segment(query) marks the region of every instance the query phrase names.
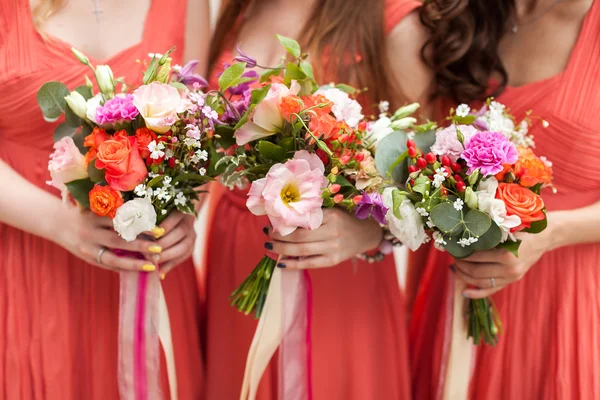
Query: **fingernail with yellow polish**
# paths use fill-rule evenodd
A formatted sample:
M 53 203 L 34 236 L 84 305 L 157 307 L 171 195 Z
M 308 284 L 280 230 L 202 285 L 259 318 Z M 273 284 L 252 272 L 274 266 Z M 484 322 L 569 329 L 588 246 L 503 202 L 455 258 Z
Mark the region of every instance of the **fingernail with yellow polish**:
M 150 264 L 146 264 L 142 266 L 142 270 L 147 272 L 151 272 L 156 270 L 156 267 L 154 265 Z
M 148 250 L 151 253 L 160 254 L 162 251 L 162 247 L 158 245 L 153 245 L 149 247 Z
M 155 226 L 152 230 L 152 232 L 156 239 L 158 239 L 163 236 L 164 236 L 165 232 L 165 229 L 161 227 Z

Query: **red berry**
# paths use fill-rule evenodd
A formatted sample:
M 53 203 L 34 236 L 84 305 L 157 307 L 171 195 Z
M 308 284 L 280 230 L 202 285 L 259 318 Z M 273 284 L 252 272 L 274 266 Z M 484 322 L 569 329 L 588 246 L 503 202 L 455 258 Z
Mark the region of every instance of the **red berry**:
M 442 196 L 446 196 L 448 195 L 448 191 L 445 187 L 441 187 L 440 190 Z
M 416 148 L 416 143 L 412 140 L 408 139 L 410 140 L 407 140 L 406 144 L 407 148 Z
M 175 168 L 176 163 L 176 159 L 173 157 L 168 160 L 168 166 L 171 168 Z
M 454 172 L 457 173 L 461 172 L 462 168 L 458 163 L 454 162 L 452 164 L 451 162 L 451 167 Z
M 413 186 L 414 186 L 415 182 L 415 181 L 411 179 L 410 181 L 410 185 Z
M 425 157 L 428 164 L 432 164 L 436 162 L 437 161 L 437 157 L 432 153 L 431 152 L 427 154 L 426 157 Z
M 408 172 L 411 174 L 418 171 L 418 168 L 416 166 L 412 165 L 411 164 L 408 168 Z
M 441 161 L 442 165 L 446 166 L 450 166 L 451 165 L 451 161 L 449 157 L 445 155 L 441 157 Z
M 333 194 L 334 194 L 338 193 L 341 188 L 342 187 L 338 184 L 332 184 L 331 186 L 330 184 L 329 191 Z
M 412 158 L 416 157 L 417 153 L 417 149 L 414 147 L 409 147 L 408 150 L 408 155 Z
M 448 176 L 452 175 L 452 169 L 451 171 L 450 167 L 446 166 L 443 166 L 443 168 L 448 175 Z
M 463 180 L 461 176 L 457 174 L 455 175 L 454 176 L 454 180 L 457 182 L 463 182 Z
M 419 159 L 418 157 L 416 164 L 419 169 L 425 169 L 427 166 L 427 162 L 424 158 L 420 157 Z
M 340 164 L 345 165 L 347 165 L 351 160 L 351 156 L 349 155 L 345 155 L 339 158 L 339 160 Z
M 360 203 L 361 199 L 362 201 L 363 196 L 361 195 L 357 195 L 353 198 L 353 202 L 356 206 L 356 204 Z
M 462 181 L 458 182 L 457 181 L 456 187 L 459 192 L 464 192 L 466 189 L 466 184 Z
M 364 157 L 364 153 L 357 153 L 354 157 L 355 160 L 360 163 L 361 162 L 363 161 L 365 156 Z
M 334 203 L 339 204 L 344 200 L 344 196 L 342 194 L 338 194 L 333 197 L 333 199 Z

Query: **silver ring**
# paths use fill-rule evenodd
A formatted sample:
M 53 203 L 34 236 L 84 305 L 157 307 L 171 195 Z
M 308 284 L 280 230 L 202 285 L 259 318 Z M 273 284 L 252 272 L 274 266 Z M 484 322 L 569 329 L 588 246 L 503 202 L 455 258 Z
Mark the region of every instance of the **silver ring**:
M 97 256 L 97 263 L 102 265 L 101 258 L 103 254 L 107 249 L 106 247 L 103 247 L 98 251 Z
M 496 287 L 495 280 L 493 277 L 490 278 L 491 288 L 495 288 Z

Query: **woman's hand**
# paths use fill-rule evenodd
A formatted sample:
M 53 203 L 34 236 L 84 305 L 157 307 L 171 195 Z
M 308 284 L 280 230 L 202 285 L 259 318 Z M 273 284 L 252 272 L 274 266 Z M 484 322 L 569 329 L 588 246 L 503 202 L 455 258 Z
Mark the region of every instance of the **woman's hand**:
M 161 224 L 159 229 L 154 232 L 155 236 L 158 236 L 156 254 L 153 259 L 156 263 L 160 263 L 159 268 L 162 275 L 166 274 L 176 266 L 187 259 L 192 255 L 196 239 L 196 235 L 194 225 L 196 218 L 193 214 L 185 214 L 176 210 L 168 216 Z
M 272 228 L 264 229 L 272 240 L 265 243 L 265 248 L 283 256 L 277 266 L 281 268 L 308 269 L 334 266 L 356 255 L 376 248 L 381 242 L 383 235 L 382 230 L 377 222 L 370 220 L 360 220 L 341 209 L 334 208 L 324 210 L 324 217 L 322 225 L 318 229 L 312 230 L 298 229 L 290 235 L 282 236 L 273 232 Z
M 489 251 L 477 252 L 468 258 L 457 260 L 451 268 L 458 278 L 480 289 L 466 289 L 463 293 L 465 297 L 476 299 L 488 297 L 510 284 L 520 280 L 541 257 L 552 248 L 547 231 L 537 234 L 522 233 L 515 236 L 522 241 L 518 253 L 518 258 L 504 249 L 494 249 Z
M 55 227 L 66 227 L 58 229 L 56 238 L 57 243 L 81 259 L 93 265 L 110 270 L 145 271 L 149 272 L 157 269 L 151 261 L 118 256 L 110 249 L 119 249 L 147 254 L 151 254 L 156 244 L 153 240 L 146 240 L 141 237 L 131 242 L 127 242 L 118 236 L 114 230 L 112 220 L 106 217 L 100 217 L 87 210 L 82 212 L 75 208 L 71 208 L 68 212 L 68 217 L 63 214 L 59 216 Z

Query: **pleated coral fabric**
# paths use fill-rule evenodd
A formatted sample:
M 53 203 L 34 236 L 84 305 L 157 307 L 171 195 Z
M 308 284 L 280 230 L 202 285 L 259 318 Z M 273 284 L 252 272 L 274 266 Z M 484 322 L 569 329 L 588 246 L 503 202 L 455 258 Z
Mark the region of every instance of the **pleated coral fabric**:
M 119 274 L 88 265 L 55 244 L 6 225 L 0 224 L 0 398 L 7 400 L 97 400 L 118 399 L 117 378 L 117 338 L 119 315 Z M 36 92 L 43 83 L 49 80 L 61 81 L 71 88 L 84 84 L 83 76 L 90 71 L 72 56 L 69 45 L 51 37 L 43 39 L 34 28 L 28 0 L 0 0 L 0 158 L 18 173 L 37 186 L 58 196 L 58 192 L 45 184 L 50 178 L 47 168 L 48 157 L 52 150 L 54 126 L 44 121 L 36 101 Z M 180 399 L 203 399 L 203 366 L 200 339 L 200 309 L 193 265 L 190 260 L 172 271 L 163 283 L 171 320 Z M 149 52 L 163 52 L 175 45 L 180 50 L 173 54 L 174 62 L 181 63 L 185 27 L 181 22 L 187 7 L 187 0 L 153 0 L 149 10 L 141 42 L 105 60 L 91 60 L 96 64 L 111 64 L 116 76 L 124 76 L 132 83 L 140 83 L 142 70 L 137 60 L 146 59 Z M 168 396 L 167 373 L 162 363 L 162 391 Z
M 410 396 L 407 337 L 403 299 L 399 287 L 393 259 L 389 256 L 384 262 L 372 265 L 361 261 L 347 262 L 332 268 L 310 271 L 313 287 L 312 373 L 314 398 L 331 400 L 406 399 Z M 239 397 L 246 358 L 257 324 L 252 318 L 239 313 L 228 304 L 228 295 L 243 281 L 263 255 L 265 238 L 261 230 L 269 224 L 268 218 L 253 216 L 245 207 L 246 191 L 230 192 L 220 186 L 211 193 L 211 225 L 207 246 L 207 326 L 206 367 L 207 400 L 233 400 Z M 419 1 L 387 0 L 385 26 L 388 33 L 406 15 L 421 5 Z M 278 392 L 277 383 L 277 355 L 263 376 L 257 398 L 261 400 L 276 400 Z M 231 61 L 232 53 L 226 50 L 222 55 L 217 65 Z
M 505 331 L 496 347 L 477 347 L 469 390 L 469 399 L 575 399 L 588 400 L 600 398 L 600 291 L 600 244 L 587 244 L 562 248 L 545 254 L 521 281 L 512 284 L 493 296 L 501 314 Z M 600 159 L 600 38 L 600 1 L 595 1 L 587 15 L 566 70 L 557 76 L 520 87 L 510 87 L 498 98 L 520 119 L 529 110 L 551 123 L 546 130 L 539 123 L 532 131 L 535 137 L 537 154 L 546 156 L 553 164 L 557 195 L 548 191 L 542 194 L 549 211 L 577 209 L 600 201 L 600 175 L 593 171 Z M 411 319 L 410 335 L 412 354 L 413 390 L 416 400 L 439 399 L 445 365 L 442 361 L 449 334 L 446 323 L 448 314 L 449 282 L 453 277 L 448 268 L 452 261 L 447 255 L 430 249 Z

